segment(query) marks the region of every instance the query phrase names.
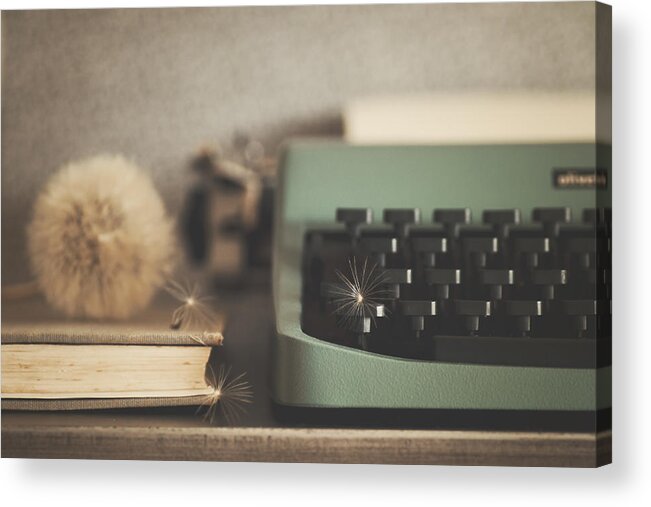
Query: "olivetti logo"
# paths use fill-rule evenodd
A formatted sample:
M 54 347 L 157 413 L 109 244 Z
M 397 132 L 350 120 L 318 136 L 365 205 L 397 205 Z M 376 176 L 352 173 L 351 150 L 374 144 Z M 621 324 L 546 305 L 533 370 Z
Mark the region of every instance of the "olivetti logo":
M 607 188 L 608 182 L 608 176 L 606 171 L 601 169 L 586 169 L 565 168 L 561 169 L 554 169 L 552 174 L 553 184 L 555 188 L 592 189 L 596 188 L 603 189 Z

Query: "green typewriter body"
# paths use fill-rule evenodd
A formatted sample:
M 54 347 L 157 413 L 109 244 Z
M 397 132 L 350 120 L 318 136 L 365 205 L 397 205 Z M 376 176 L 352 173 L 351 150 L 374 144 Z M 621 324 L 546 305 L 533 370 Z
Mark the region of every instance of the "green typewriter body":
M 290 144 L 285 151 L 279 175 L 273 256 L 273 293 L 275 312 L 273 359 L 273 400 L 278 407 L 301 409 L 405 414 L 480 413 L 572 414 L 595 415 L 611 407 L 610 244 L 610 147 L 592 144 L 445 146 L 358 146 L 316 141 Z

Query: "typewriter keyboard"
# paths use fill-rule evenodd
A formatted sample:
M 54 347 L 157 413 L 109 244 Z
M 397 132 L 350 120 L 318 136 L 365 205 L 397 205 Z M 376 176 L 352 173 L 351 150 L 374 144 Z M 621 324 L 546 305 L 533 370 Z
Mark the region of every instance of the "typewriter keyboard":
M 410 359 L 460 363 L 587 368 L 610 364 L 611 234 L 611 213 L 609 208 L 585 209 L 580 217 L 572 217 L 570 208 L 534 208 L 530 217 L 522 217 L 518 209 L 484 210 L 479 220 L 473 220 L 469 209 L 435 209 L 425 221 L 419 209 L 384 209 L 381 223 L 374 223 L 371 208 L 338 208 L 335 219 L 345 227 L 308 230 L 304 240 L 302 329 L 308 336 L 374 353 Z

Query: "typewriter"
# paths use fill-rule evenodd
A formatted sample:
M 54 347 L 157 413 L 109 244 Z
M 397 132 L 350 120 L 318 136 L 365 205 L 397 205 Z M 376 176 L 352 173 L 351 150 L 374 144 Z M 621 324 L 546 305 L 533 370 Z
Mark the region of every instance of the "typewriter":
M 611 371 L 611 258 L 610 147 L 592 144 L 449 146 L 354 146 L 325 142 L 304 142 L 288 145 L 281 168 L 276 208 L 273 281 L 276 327 L 274 336 L 273 397 L 279 415 L 309 422 L 340 420 L 353 424 L 437 426 L 441 425 L 579 429 L 604 427 L 609 419 Z

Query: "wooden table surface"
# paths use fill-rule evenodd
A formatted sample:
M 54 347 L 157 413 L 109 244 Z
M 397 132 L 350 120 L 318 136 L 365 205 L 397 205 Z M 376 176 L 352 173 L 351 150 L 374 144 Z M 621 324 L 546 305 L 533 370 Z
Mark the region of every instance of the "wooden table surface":
M 592 467 L 610 462 L 612 433 L 505 431 L 449 428 L 429 429 L 302 427 L 286 427 L 273 416 L 269 387 L 269 361 L 273 311 L 267 286 L 263 284 L 223 298 L 222 304 L 229 316 L 224 347 L 216 351 L 215 361 L 231 366 L 234 375 L 244 371 L 253 389 L 253 402 L 235 423 L 229 424 L 222 420 L 210 422 L 192 407 L 66 412 L 32 412 L 2 411 L 2 457 L 181 460 L 422 464 Z

